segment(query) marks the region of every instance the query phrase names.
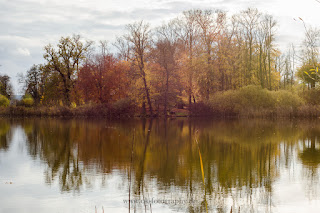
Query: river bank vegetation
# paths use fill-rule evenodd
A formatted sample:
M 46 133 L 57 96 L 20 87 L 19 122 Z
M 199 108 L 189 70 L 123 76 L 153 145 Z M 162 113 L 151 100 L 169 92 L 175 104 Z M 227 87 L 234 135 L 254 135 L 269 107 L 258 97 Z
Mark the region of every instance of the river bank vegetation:
M 103 40 L 96 45 L 91 41 L 86 41 L 79 35 L 61 38 L 56 45 L 50 44 L 44 47 L 44 55 L 45 63 L 31 66 L 26 75 L 21 74 L 20 79 L 24 94 L 22 100 L 14 100 L 8 76 L 1 76 L 0 114 L 25 116 L 29 115 L 46 116 L 105 116 L 109 117 L 148 116 L 189 116 L 212 115 L 218 116 L 289 117 L 320 117 L 319 61 L 319 49 L 320 33 L 318 29 L 306 26 L 305 39 L 299 44 L 288 44 L 288 50 L 282 53 L 277 46 L 277 22 L 273 16 L 260 12 L 256 9 L 250 8 L 233 15 L 219 10 L 192 10 L 183 12 L 180 16 L 160 26 L 153 28 L 143 21 L 127 25 L 125 34 L 117 38 L 113 45 Z M 305 24 L 301 18 L 296 24 Z

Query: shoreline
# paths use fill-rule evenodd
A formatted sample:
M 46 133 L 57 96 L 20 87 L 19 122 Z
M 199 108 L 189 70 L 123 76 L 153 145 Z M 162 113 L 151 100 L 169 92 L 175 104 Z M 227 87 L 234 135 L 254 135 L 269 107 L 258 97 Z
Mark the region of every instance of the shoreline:
M 267 109 L 252 109 L 248 108 L 245 110 L 237 111 L 224 111 L 224 112 L 212 110 L 205 112 L 201 109 L 194 108 L 190 111 L 186 109 L 177 113 L 169 113 L 166 117 L 165 115 L 156 113 L 152 116 L 146 114 L 138 113 L 140 112 L 133 107 L 122 109 L 115 109 L 101 105 L 97 105 L 93 106 L 83 106 L 74 108 L 61 106 L 49 107 L 35 107 L 11 106 L 4 108 L 0 108 L 0 117 L 7 118 L 31 118 L 35 117 L 48 118 L 93 118 L 116 119 L 131 119 L 138 118 L 142 119 L 159 118 L 192 118 L 225 119 L 249 119 L 253 118 L 272 119 L 320 119 L 320 106 L 302 106 L 296 109 L 292 109 L 288 110 L 282 109 L 271 110 Z M 175 108 L 173 110 L 179 110 Z

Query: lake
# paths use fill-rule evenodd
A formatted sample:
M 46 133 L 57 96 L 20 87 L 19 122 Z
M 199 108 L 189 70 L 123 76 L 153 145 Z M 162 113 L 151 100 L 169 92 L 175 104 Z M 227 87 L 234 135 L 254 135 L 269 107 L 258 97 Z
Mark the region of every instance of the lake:
M 320 122 L 315 120 L 228 120 L 190 119 L 185 118 L 164 120 L 160 119 L 136 119 L 116 121 L 110 121 L 99 119 L 63 119 L 44 118 L 40 119 L 0 119 L 0 213 L 45 212 L 130 212 L 150 212 L 228 212 L 257 212 L 319 212 L 320 208 L 320 142 Z

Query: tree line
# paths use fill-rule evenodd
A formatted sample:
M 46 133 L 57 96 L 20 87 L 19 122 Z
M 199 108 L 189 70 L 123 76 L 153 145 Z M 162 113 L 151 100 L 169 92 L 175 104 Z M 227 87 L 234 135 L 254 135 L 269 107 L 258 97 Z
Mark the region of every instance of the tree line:
M 189 107 L 193 104 L 210 100 L 218 91 L 236 90 L 248 85 L 258 85 L 269 90 L 287 89 L 300 82 L 310 88 L 315 88 L 319 78 L 318 74 L 319 54 L 317 43 L 320 35 L 317 29 L 310 28 L 306 30 L 306 37 L 299 55 L 292 44 L 286 53 L 281 53 L 276 44 L 276 32 L 279 25 L 272 15 L 259 12 L 257 9 L 249 8 L 231 16 L 220 10 L 193 10 L 185 11 L 179 16 L 159 27 L 151 28 L 149 24 L 143 21 L 133 23 L 126 26 L 126 33 L 116 39 L 112 45 L 117 51 L 110 52 L 110 45 L 105 41 L 100 41 L 97 46 L 91 41 L 84 41 L 79 34 L 68 37 L 62 37 L 56 46 L 49 44 L 44 47 L 44 64 L 34 65 L 28 70 L 23 80 L 25 94 L 32 97 L 35 105 L 58 105 L 75 106 L 87 104 L 108 104 L 130 99 L 137 106 L 141 107 L 142 111 L 151 115 L 155 113 L 165 114 L 174 107 L 178 108 Z M 297 60 L 303 65 L 299 68 L 295 67 Z

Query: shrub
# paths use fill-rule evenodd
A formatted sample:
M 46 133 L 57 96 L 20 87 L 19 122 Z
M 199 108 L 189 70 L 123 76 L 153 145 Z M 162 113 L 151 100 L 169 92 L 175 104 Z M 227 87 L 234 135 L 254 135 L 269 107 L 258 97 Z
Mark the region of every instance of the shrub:
M 259 86 L 255 86 L 252 85 L 241 88 L 239 91 L 238 94 L 239 105 L 240 109 L 244 109 L 245 107 L 249 107 L 255 109 L 264 109 L 273 108 L 275 104 L 275 100 L 272 94 L 267 89 L 263 89 Z
M 31 97 L 25 97 L 22 101 L 24 106 L 26 107 L 30 107 L 33 106 L 34 102 L 33 98 Z
M 242 88 L 238 90 L 232 90 L 223 92 L 219 92 L 215 94 L 213 98 L 209 102 L 209 106 L 212 108 L 213 112 L 225 115 L 232 115 L 255 116 L 273 116 L 275 113 L 279 116 L 283 115 L 288 116 L 293 116 L 301 105 L 303 104 L 303 100 L 295 93 L 290 91 L 283 90 L 277 91 L 270 91 L 266 89 L 263 89 L 259 86 L 254 86 L 250 85 Z
M 121 99 L 117 101 L 112 105 L 114 117 L 116 115 L 121 116 L 128 115 L 132 114 L 134 110 L 134 106 L 131 100 L 127 98 L 123 99 Z
M 247 86 L 235 91 L 233 90 L 222 92 L 216 93 L 214 97 L 210 100 L 210 104 L 214 111 L 217 111 L 225 113 L 238 113 L 241 111 L 251 109 L 257 110 L 262 109 L 269 109 L 274 107 L 275 103 L 275 99 L 269 91 L 258 86 Z
M 71 102 L 70 108 L 71 107 L 73 109 L 77 107 L 77 104 L 75 102 Z
M 320 89 L 318 88 L 315 89 L 305 90 L 300 93 L 300 96 L 304 99 L 307 104 L 316 105 L 320 105 Z
M 217 92 L 211 100 L 210 98 L 209 104 L 214 112 L 219 113 L 224 113 L 229 112 L 233 113 L 238 110 L 235 110 L 237 101 L 238 103 L 237 91 L 229 90 L 230 91 L 222 92 Z
M 275 97 L 276 101 L 275 103 L 277 108 L 287 108 L 291 107 L 294 109 L 296 109 L 303 104 L 303 100 L 295 93 L 285 90 L 278 90 L 280 91 L 275 91 L 269 92 Z
M 95 105 L 85 105 L 77 107 L 73 109 L 74 114 L 80 116 L 90 116 L 88 117 L 95 116 L 104 116 L 109 115 L 110 109 L 110 108 L 109 104 L 99 104 Z
M 212 109 L 209 105 L 202 102 L 198 102 L 200 103 L 196 103 L 192 104 L 190 108 L 189 109 L 193 117 L 194 116 L 204 116 L 213 114 Z
M 8 98 L 2 95 L 0 95 L 0 107 L 5 107 L 9 106 L 10 102 Z

